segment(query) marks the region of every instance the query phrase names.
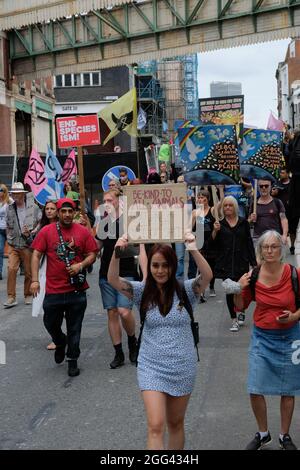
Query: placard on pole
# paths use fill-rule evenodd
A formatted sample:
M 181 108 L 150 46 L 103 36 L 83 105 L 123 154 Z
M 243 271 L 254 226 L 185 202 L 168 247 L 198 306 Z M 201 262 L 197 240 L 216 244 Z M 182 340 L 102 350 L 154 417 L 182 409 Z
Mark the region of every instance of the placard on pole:
M 97 114 L 94 115 L 77 116 L 57 118 L 56 121 L 56 125 L 58 145 L 59 148 L 68 148 L 76 146 L 78 151 L 78 161 L 79 181 L 80 201 L 81 213 L 85 215 L 85 199 L 84 180 L 83 157 L 82 146 L 97 145 L 101 143 L 100 139 L 99 122 Z

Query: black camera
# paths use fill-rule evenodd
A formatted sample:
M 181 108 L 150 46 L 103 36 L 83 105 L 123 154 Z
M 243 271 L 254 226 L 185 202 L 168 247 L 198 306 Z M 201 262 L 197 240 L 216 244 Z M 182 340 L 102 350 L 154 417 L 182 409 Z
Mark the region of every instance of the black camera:
M 86 281 L 86 270 L 83 270 L 83 271 L 70 278 L 71 280 L 71 284 L 77 287 L 82 287 Z

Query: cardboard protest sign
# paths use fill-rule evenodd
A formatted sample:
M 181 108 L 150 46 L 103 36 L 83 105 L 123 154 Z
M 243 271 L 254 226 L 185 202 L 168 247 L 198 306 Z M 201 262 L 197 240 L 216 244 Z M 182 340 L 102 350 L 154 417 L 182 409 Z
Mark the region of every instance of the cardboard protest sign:
M 181 164 L 185 175 L 185 181 L 191 185 L 232 184 L 240 184 L 239 169 L 239 162 L 235 128 L 234 126 L 198 126 L 191 128 L 178 128 L 180 147 Z
M 151 184 L 126 186 L 122 187 L 124 196 L 123 202 L 124 230 L 128 235 L 129 243 L 137 243 L 180 242 L 184 241 L 185 229 L 187 215 L 185 213 L 187 204 L 186 187 L 185 183 L 180 184 L 152 185 Z
M 242 144 L 239 148 L 240 164 L 241 177 L 260 179 L 268 179 L 272 181 L 276 181 L 279 180 L 280 167 L 284 166 L 284 158 L 282 152 L 282 142 L 283 136 L 282 132 L 278 131 L 255 129 L 249 129 L 244 129 Z
M 199 112 L 200 120 L 202 125 L 234 125 L 236 128 L 236 132 L 238 139 L 241 138 L 242 134 L 244 117 L 244 95 L 236 95 L 232 96 L 208 98 L 199 98 Z

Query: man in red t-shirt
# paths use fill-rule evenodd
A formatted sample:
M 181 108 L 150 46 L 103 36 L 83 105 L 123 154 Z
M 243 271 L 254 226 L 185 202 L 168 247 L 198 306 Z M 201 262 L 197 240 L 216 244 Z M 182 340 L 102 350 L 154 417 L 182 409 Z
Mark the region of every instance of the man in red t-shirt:
M 59 199 L 57 205 L 59 222 L 47 225 L 39 232 L 31 245 L 33 249 L 32 262 L 32 278 L 31 291 L 34 297 L 39 291 L 39 268 L 41 259 L 44 253 L 47 258 L 46 283 L 46 292 L 43 304 L 44 314 L 44 324 L 56 346 L 55 355 L 55 363 L 63 363 L 65 356 L 65 349 L 67 344 L 68 376 L 77 376 L 80 372 L 76 362 L 81 352 L 79 347 L 82 323 L 87 303 L 85 290 L 89 287 L 85 280 L 82 284 L 78 284 L 78 278 L 95 260 L 98 249 L 95 240 L 87 229 L 81 225 L 73 222 L 76 207 L 74 201 L 68 198 Z M 61 330 L 64 314 L 66 319 L 67 337 Z

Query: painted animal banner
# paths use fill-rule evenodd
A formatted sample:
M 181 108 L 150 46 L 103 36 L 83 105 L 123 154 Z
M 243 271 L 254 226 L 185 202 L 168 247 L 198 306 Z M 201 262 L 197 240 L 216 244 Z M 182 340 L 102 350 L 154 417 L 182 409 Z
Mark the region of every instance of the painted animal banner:
M 279 180 L 280 167 L 284 164 L 284 158 L 282 152 L 282 147 L 283 133 L 279 131 L 255 129 L 247 128 L 249 129 L 244 129 L 243 137 L 241 146 L 239 148 L 240 166 L 241 176 L 246 178 L 263 179 L 263 178 L 275 181 Z
M 240 176 L 238 150 L 237 146 L 235 126 L 210 126 L 209 125 L 189 128 L 178 128 L 181 165 L 185 176 L 185 180 L 189 185 L 236 184 L 240 184 Z
M 186 120 L 180 119 L 182 120 L 175 120 L 174 125 L 174 132 L 175 156 L 175 164 L 177 167 L 181 167 L 180 151 L 179 140 L 178 129 L 181 128 L 188 128 L 195 127 L 200 125 L 202 124 L 198 121 L 194 120 Z

